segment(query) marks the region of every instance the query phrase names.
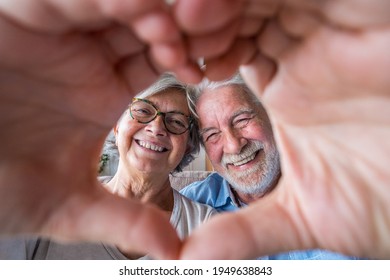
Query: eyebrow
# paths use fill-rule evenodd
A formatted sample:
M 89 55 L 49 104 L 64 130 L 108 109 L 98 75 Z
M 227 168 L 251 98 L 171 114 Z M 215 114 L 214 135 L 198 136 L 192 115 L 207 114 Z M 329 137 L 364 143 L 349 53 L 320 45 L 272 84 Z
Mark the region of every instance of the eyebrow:
M 230 123 L 233 123 L 234 119 L 238 117 L 243 114 L 255 114 L 255 110 L 250 108 L 244 108 L 242 109 L 241 109 L 237 111 L 233 114 L 229 120 Z
M 175 110 L 168 111 L 164 112 L 162 112 L 158 106 L 150 101 L 149 101 L 157 110 L 163 113 L 172 113 L 181 114 L 187 117 L 191 117 L 191 114 L 187 115 L 187 114 L 181 111 Z
M 230 124 L 233 123 L 234 119 L 243 114 L 254 114 L 256 110 L 248 108 L 244 108 L 234 112 L 234 114 L 230 117 L 229 122 Z M 208 128 L 201 129 L 199 133 L 201 135 L 199 136 L 203 136 L 206 133 L 213 130 L 219 130 L 215 127 L 206 127 Z
M 157 110 L 162 113 L 176 113 L 181 114 L 187 117 L 191 117 L 191 115 L 187 115 L 186 113 L 176 110 L 169 111 L 165 112 L 162 112 L 159 107 L 158 105 L 153 102 L 147 99 L 143 98 L 133 98 L 141 101 L 143 101 L 150 104 L 151 105 Z
M 163 113 L 176 113 L 181 114 L 185 116 L 190 117 L 190 115 L 188 115 L 183 112 L 175 110 L 171 110 L 173 111 L 168 111 Z M 160 111 L 159 108 L 158 110 Z
M 201 129 L 199 133 L 201 137 L 208 132 L 214 130 L 218 129 L 214 127 L 209 127 L 207 128 Z

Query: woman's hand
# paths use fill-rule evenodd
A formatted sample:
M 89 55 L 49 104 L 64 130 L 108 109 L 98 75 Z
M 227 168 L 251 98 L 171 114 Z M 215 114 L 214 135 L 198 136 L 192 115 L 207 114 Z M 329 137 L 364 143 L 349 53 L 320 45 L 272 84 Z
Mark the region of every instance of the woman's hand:
M 97 181 L 97 167 L 102 144 L 109 131 L 135 94 L 153 82 L 158 77 L 160 65 L 184 69 L 189 65 L 180 33 L 175 24 L 164 1 L 153 0 L 143 1 L 125 1 L 121 0 L 105 1 L 92 0 L 76 1 L 45 0 L 27 1 L 1 1 L 0 7 L 0 127 L 2 132 L 0 151 L 0 226 L 2 235 L 30 233 L 45 235 L 62 240 L 76 240 L 103 241 L 116 244 L 122 249 L 151 254 L 160 258 L 175 258 L 178 254 L 180 242 L 167 217 L 152 207 L 117 197 L 105 191 Z M 168 57 L 158 55 L 162 50 Z M 163 236 L 155 232 L 164 232 Z

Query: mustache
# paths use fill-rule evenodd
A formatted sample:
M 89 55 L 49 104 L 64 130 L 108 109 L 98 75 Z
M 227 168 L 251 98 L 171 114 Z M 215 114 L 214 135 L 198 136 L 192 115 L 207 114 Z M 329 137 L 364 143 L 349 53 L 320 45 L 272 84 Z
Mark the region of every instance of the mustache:
M 231 164 L 237 163 L 246 159 L 251 156 L 258 151 L 263 149 L 264 147 L 263 143 L 262 143 L 258 141 L 250 141 L 247 145 L 246 144 L 240 152 L 241 153 L 235 154 L 223 154 L 221 162 L 224 166 Z

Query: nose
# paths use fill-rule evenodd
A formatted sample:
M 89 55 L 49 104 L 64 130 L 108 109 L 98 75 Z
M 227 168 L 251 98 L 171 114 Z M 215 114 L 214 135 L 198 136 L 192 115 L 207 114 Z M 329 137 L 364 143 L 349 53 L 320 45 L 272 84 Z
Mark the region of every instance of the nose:
M 247 139 L 244 137 L 238 132 L 230 130 L 225 133 L 224 138 L 224 153 L 231 154 L 239 154 L 244 146 L 248 143 Z
M 155 119 L 147 124 L 146 126 L 146 130 L 154 135 L 165 136 L 166 136 L 168 132 L 166 129 L 163 118 L 165 118 L 161 115 L 157 115 Z

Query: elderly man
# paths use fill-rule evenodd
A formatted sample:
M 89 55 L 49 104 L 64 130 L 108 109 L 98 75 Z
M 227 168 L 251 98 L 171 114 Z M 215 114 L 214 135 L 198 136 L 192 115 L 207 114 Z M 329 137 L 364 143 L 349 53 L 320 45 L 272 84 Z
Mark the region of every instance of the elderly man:
M 236 210 L 262 198 L 275 188 L 281 175 L 279 155 L 274 138 L 271 123 L 265 110 L 258 99 L 249 89 L 240 76 L 236 75 L 229 80 L 218 82 L 203 81 L 198 88 L 198 94 L 194 102 L 199 119 L 201 141 L 216 172 L 212 174 L 205 180 L 193 183 L 182 190 L 182 193 L 193 200 L 213 206 L 220 212 Z M 348 257 L 328 251 L 317 250 L 295 251 L 269 256 L 261 257 L 267 259 L 347 259 Z
M 173 8 L 167 7 L 164 1 L 93 1 L 38 0 L 34 1 L 0 1 L 0 123 L 2 134 L 0 142 L 0 235 L 39 234 L 63 240 L 84 240 L 114 243 L 128 250 L 153 252 L 157 258 L 246 258 L 294 249 L 326 248 L 348 254 L 388 259 L 390 255 L 390 200 L 388 167 L 390 163 L 389 70 L 390 23 L 388 14 L 389 0 L 359 1 L 337 0 L 323 1 L 240 1 L 176 0 Z M 185 82 L 198 82 L 203 75 L 213 79 L 227 78 L 241 65 L 243 75 L 256 94 L 263 96 L 262 102 L 272 119 L 283 171 L 277 190 L 240 211 L 217 217 L 184 242 L 179 239 L 163 213 L 135 201 L 130 205 L 127 200 L 103 191 L 96 178 L 96 165 L 104 138 L 136 92 L 145 88 L 157 78 L 160 65 L 179 74 Z M 196 63 L 200 57 L 207 62 L 207 69 L 201 71 Z M 230 233 L 222 238 L 221 231 Z

